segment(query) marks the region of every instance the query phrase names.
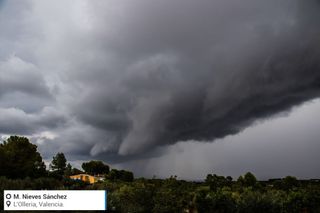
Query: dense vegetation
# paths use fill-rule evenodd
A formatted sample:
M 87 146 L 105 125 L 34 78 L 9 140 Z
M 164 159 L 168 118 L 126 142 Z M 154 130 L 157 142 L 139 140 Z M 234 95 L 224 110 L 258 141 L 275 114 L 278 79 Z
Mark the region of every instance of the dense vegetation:
M 112 169 L 109 172 L 109 166 L 100 161 L 85 162 L 82 166 L 87 173 L 93 174 L 104 173 L 106 179 L 92 185 L 79 181 L 73 181 L 67 176 L 83 172 L 70 166 L 62 152 L 53 157 L 49 171 L 44 170 L 43 163 L 40 155 L 36 150 L 36 146 L 30 143 L 28 139 L 15 136 L 10 138 L 4 143 L 0 145 L 0 191 L 0 209 L 3 209 L 3 189 L 59 189 L 108 190 L 108 212 L 176 212 L 212 212 L 223 213 L 234 212 L 238 213 L 275 212 L 285 213 L 320 212 L 320 182 L 316 180 L 298 180 L 294 177 L 288 176 L 282 179 L 276 179 L 265 181 L 258 181 L 254 175 L 249 172 L 235 180 L 230 177 L 219 176 L 215 174 L 208 174 L 203 182 L 195 182 L 180 180 L 175 176 L 165 179 L 148 179 L 142 178 L 134 179 L 133 174 L 128 171 Z M 28 161 L 24 167 L 22 158 L 25 158 L 29 156 Z M 19 157 L 12 153 L 22 153 Z M 28 155 L 23 152 L 24 148 L 28 151 Z M 12 161 L 10 157 L 16 157 Z M 13 162 L 14 166 L 9 164 Z

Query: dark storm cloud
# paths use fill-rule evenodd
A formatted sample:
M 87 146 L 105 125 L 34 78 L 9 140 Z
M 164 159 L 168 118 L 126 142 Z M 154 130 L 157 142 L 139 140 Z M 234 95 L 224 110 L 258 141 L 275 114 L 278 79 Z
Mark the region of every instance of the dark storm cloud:
M 4 95 L 8 93 L 12 94 L 16 92 L 20 93 L 24 93 L 36 96 L 45 97 L 50 97 L 49 89 L 46 84 L 40 71 L 33 64 L 26 62 L 19 58 L 15 56 L 12 56 L 4 61 L 0 61 L 0 73 L 1 71 L 0 80 L 0 99 Z
M 41 112 L 34 114 L 30 113 L 26 113 L 20 109 L 14 108 L 8 108 L 4 109 L 0 108 L 0 134 L 10 134 L 15 135 L 13 134 L 26 135 L 31 135 L 44 130 L 56 128 L 58 126 L 62 126 L 65 122 L 65 116 L 51 107 L 44 107 Z
M 1 44 L 12 52 L 0 51 L 0 57 L 9 55 L 15 50 L 37 68 L 7 77 L 0 78 L 0 95 L 3 99 L 0 105 L 5 110 L 12 110 L 13 105 L 22 104 L 18 108 L 33 114 L 41 112 L 47 104 L 59 114 L 58 119 L 42 116 L 32 122 L 31 132 L 43 125 L 57 136 L 48 139 L 39 147 L 48 155 L 55 150 L 60 150 L 78 157 L 92 156 L 117 160 L 156 155 L 162 152 L 148 154 L 149 150 L 187 140 L 209 141 L 238 133 L 258 120 L 268 118 L 280 112 L 290 110 L 292 107 L 319 96 L 320 69 L 320 58 L 319 1 L 285 0 L 258 1 L 254 0 L 204 0 L 200 1 L 186 0 L 147 0 L 129 1 L 108 0 L 110 1 L 82 1 L 77 4 L 65 0 L 63 4 L 47 1 L 33 1 L 23 8 L 11 6 L 6 8 L 15 11 L 20 8 L 27 19 L 16 19 L 11 23 L 19 29 L 11 28 L 5 21 L 0 23 L 8 29 L 7 33 L 0 32 Z M 35 105 L 23 104 L 16 101 L 9 103 L 8 94 L 21 93 L 31 97 L 47 97 L 38 99 L 40 108 L 35 109 Z M 17 123 L 22 124 L 29 120 L 27 116 Z M 8 39 L 13 33 L 13 40 Z M 58 127 L 63 122 L 63 128 Z
M 49 73 L 45 70 L 41 69 L 33 56 L 36 49 L 35 44 L 39 43 L 38 31 L 34 29 L 38 26 L 33 25 L 33 20 L 31 2 L 27 1 L 20 2 L 14 1 L 2 1 L 0 9 L 0 24 L 1 28 L 0 37 L 0 123 L 0 135 L 17 134 L 30 136 L 34 134 L 38 134 L 45 130 L 55 128 L 65 122 L 65 114 L 58 110 L 57 106 L 52 106 L 55 102 L 52 89 L 46 78 Z
M 0 62 L 0 134 L 19 134 L 30 135 L 47 128 L 53 128 L 58 125 L 62 124 L 64 120 L 64 116 L 54 108 L 47 106 L 53 102 L 53 98 L 47 85 L 39 69 L 33 64 L 25 61 L 16 56 L 12 55 Z
M 109 146 L 111 142 L 121 155 L 138 154 L 156 147 L 187 140 L 207 141 L 238 133 L 258 119 L 267 118 L 279 112 L 288 110 L 293 106 L 319 96 L 320 68 L 320 48 L 318 24 L 319 1 L 273 1 L 269 2 L 255 1 L 203 1 L 199 2 L 189 1 L 140 1 L 133 3 L 128 2 L 116 3 L 111 1 L 106 5 L 92 6 L 97 13 L 95 21 L 99 28 L 95 30 L 97 42 L 105 48 L 105 55 L 109 51 L 122 60 L 111 63 L 104 68 L 105 72 L 90 72 L 90 81 L 86 75 L 77 79 L 82 82 L 95 82 L 87 87 L 86 93 L 73 108 L 76 116 L 84 122 L 105 131 L 113 140 L 106 139 L 99 147 Z M 107 20 L 111 17 L 118 22 L 109 29 Z M 112 15 L 102 11 L 109 9 Z

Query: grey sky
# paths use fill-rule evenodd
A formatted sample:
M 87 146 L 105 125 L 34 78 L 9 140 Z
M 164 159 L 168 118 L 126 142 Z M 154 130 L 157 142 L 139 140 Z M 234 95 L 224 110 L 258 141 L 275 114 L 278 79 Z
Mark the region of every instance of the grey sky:
M 101 159 L 117 167 L 130 168 L 139 175 L 149 176 L 156 174 L 164 176 L 174 172 L 184 178 L 200 178 L 210 172 L 236 176 L 249 170 L 263 178 L 291 174 L 303 177 L 314 177 L 320 174 L 315 162 L 319 160 L 312 152 L 320 145 L 316 128 L 306 128 L 318 115 L 319 101 L 297 108 L 304 103 L 319 97 L 320 68 L 319 15 L 320 6 L 318 1 L 278 0 L 265 1 L 247 0 L 240 1 L 232 0 L 169 0 L 159 1 L 153 0 L 61 1 L 29 0 L 21 2 L 13 0 L 0 3 L 0 134 L 4 137 L 12 134 L 27 135 L 38 145 L 43 157 L 50 159 L 56 152 L 64 152 L 71 161 L 77 162 L 90 159 Z M 297 156 L 301 156 L 301 163 L 297 163 Z M 297 137 L 296 132 L 305 137 Z

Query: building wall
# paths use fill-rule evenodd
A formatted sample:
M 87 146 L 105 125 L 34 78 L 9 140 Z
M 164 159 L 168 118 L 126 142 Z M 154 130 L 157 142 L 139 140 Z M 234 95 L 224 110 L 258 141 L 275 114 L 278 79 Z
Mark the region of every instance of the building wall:
M 70 176 L 70 178 L 75 180 L 79 180 L 90 183 L 91 184 L 95 183 L 96 181 L 95 177 L 90 175 L 84 174 L 78 174 L 80 175 L 76 175 Z

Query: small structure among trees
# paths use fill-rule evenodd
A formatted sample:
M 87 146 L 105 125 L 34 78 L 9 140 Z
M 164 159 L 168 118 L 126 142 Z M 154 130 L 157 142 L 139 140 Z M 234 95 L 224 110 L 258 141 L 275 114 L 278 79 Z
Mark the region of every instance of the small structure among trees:
M 98 179 L 95 177 L 91 175 L 85 174 L 79 174 L 77 175 L 73 175 L 69 177 L 71 178 L 69 179 L 78 180 L 92 184 L 98 182 Z

